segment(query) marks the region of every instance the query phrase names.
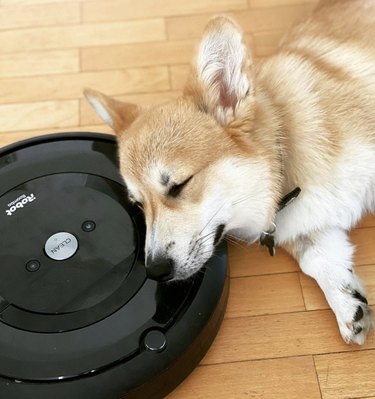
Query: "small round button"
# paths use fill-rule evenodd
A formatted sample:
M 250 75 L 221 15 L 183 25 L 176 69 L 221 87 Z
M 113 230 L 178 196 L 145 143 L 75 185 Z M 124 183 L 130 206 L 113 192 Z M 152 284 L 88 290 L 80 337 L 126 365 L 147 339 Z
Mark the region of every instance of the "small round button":
M 60 232 L 52 235 L 46 242 L 45 247 L 45 251 L 47 255 L 52 259 L 57 260 L 65 260 L 73 256 L 76 252 L 78 248 L 78 241 L 74 235 L 70 233 L 66 232 Z
M 86 220 L 88 221 L 83 222 L 83 223 L 81 227 L 84 232 L 89 232 L 93 231 L 96 227 L 96 225 L 94 221 Z
M 155 352 L 159 352 L 165 349 L 166 345 L 166 338 L 162 331 L 156 330 L 150 330 L 146 335 L 144 339 L 144 343 L 146 348 L 151 351 Z
M 26 270 L 30 272 L 35 272 L 39 270 L 40 266 L 40 262 L 37 260 L 30 260 L 26 265 Z

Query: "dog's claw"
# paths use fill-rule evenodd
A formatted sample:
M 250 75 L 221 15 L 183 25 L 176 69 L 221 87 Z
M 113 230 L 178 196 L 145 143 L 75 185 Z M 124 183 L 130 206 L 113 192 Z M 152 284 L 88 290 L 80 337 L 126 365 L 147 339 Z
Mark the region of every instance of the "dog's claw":
M 363 296 L 356 290 L 354 290 L 352 294 L 353 296 L 354 297 L 367 305 L 368 305 L 368 303 L 367 299 Z

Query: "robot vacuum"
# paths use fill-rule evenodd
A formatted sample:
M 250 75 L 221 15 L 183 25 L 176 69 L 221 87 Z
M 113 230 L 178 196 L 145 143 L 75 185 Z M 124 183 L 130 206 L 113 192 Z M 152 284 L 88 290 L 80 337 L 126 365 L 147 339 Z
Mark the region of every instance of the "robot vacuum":
M 144 247 L 145 226 L 141 211 L 127 200 L 126 189 L 118 171 L 116 142 L 113 136 L 94 133 L 67 133 L 36 138 L 3 148 L 0 152 L 0 396 L 5 399 L 116 399 L 123 398 L 136 399 L 163 398 L 189 374 L 207 351 L 217 332 L 224 314 L 228 293 L 226 248 L 223 244 L 203 272 L 186 282 L 162 283 L 147 278 L 144 266 Z

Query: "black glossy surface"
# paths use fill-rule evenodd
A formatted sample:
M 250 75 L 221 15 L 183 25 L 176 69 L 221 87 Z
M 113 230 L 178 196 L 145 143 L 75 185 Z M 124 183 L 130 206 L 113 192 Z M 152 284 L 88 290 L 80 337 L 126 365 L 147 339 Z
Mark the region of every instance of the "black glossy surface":
M 147 278 L 143 262 L 144 224 L 141 212 L 127 201 L 126 191 L 118 172 L 115 142 L 111 136 L 90 134 L 58 135 L 29 141 L 0 151 L 0 277 L 0 397 L 9 399 L 54 398 L 86 399 L 89 391 L 91 399 L 146 398 L 161 398 L 189 373 L 208 348 L 219 326 L 225 307 L 227 293 L 225 248 L 221 247 L 205 272 L 188 282 L 172 284 L 158 283 Z M 70 259 L 58 261 L 49 258 L 44 251 L 46 240 L 55 233 L 67 231 L 77 237 L 79 248 Z M 11 203 L 20 198 L 22 203 L 18 207 Z
M 0 209 L 5 209 L 10 202 L 24 193 L 33 193 L 36 199 L 32 202 L 19 209 L 10 216 L 0 212 L 0 292 L 9 303 L 22 310 L 44 314 L 65 314 L 92 308 L 104 301 L 121 288 L 135 261 L 137 245 L 131 217 L 131 209 L 121 202 L 125 196 L 123 186 L 93 175 L 70 173 L 46 176 L 34 179 L 14 188 L 0 198 Z M 72 257 L 63 261 L 56 261 L 48 257 L 44 251 L 44 245 L 48 238 L 58 231 L 65 231 L 73 234 L 78 239 L 79 249 Z M 31 259 L 41 263 L 38 272 L 32 275 L 25 272 L 24 265 Z M 97 228 L 88 234 L 81 229 L 82 222 L 89 219 L 95 219 Z M 3 312 L 2 319 L 7 322 L 7 312 Z M 111 313 L 111 306 L 107 303 L 108 313 Z M 66 326 L 66 330 L 75 326 Z

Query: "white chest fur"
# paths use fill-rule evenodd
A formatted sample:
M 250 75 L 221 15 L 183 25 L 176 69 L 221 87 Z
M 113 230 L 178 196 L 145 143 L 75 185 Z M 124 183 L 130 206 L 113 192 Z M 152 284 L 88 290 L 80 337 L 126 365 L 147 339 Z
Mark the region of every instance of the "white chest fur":
M 364 213 L 375 209 L 375 147 L 367 144 L 361 144 L 353 140 L 348 145 L 333 169 L 330 179 L 320 184 L 316 184 L 305 187 L 303 182 L 299 183 L 303 191 L 296 200 L 278 213 L 276 222 L 277 230 L 275 237 L 277 243 L 281 244 L 313 231 L 320 231 L 332 227 L 338 227 L 346 230 L 355 225 Z

